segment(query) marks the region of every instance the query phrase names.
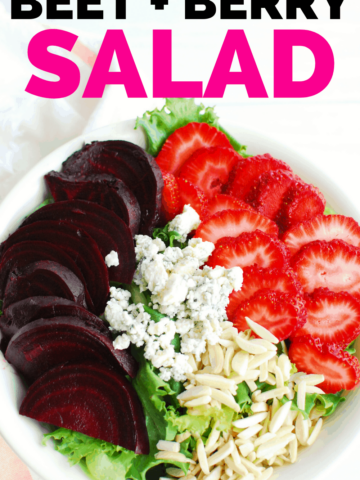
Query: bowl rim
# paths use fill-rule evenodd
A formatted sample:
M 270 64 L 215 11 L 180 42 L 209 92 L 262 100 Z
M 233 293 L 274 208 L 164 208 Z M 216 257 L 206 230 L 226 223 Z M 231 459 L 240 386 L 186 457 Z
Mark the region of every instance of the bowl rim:
M 125 139 L 145 147 L 145 137 L 142 129 L 134 130 L 135 120 L 131 119 L 101 128 L 75 138 L 55 150 L 38 162 L 10 191 L 0 204 L 0 218 L 4 219 L 0 226 L 0 241 L 4 240 L 8 234 L 15 229 L 25 214 L 42 201 L 46 190 L 44 184 L 43 175 L 51 168 L 60 168 L 62 162 L 74 151 L 81 147 L 82 143 L 108 138 L 108 136 Z M 292 166 L 296 165 L 295 171 L 302 178 L 318 186 L 331 206 L 340 214 L 346 214 L 360 220 L 360 210 L 351 202 L 344 185 L 338 185 L 328 177 L 325 170 L 315 165 L 302 154 L 296 151 L 284 142 L 272 138 L 263 132 L 247 128 L 237 122 L 222 120 L 221 125 L 235 138 L 239 140 L 243 137 L 250 153 L 255 153 L 257 144 L 266 144 L 266 151 L 271 153 L 274 157 L 282 158 Z M 0 419 L 0 433 L 6 442 L 28 467 L 42 478 L 54 480 L 54 475 L 50 477 L 46 466 L 41 463 L 29 445 L 25 449 L 18 441 L 18 435 L 6 420 L 4 414 Z M 323 478 L 335 464 L 339 463 L 351 442 L 360 437 L 360 414 L 352 420 L 351 436 L 351 441 L 341 446 L 337 451 L 337 455 L 327 456 L 327 464 L 315 473 L 313 480 Z M 19 201 L 19 192 L 26 192 L 30 184 L 35 181 L 35 191 L 30 196 L 32 200 L 26 202 L 26 198 Z M 0 352 L 0 366 L 7 363 Z M 11 387 L 15 389 L 12 394 L 15 400 L 16 394 L 15 379 Z M 2 370 L 14 371 L 7 364 Z M 18 202 L 18 207 L 16 211 L 12 209 L 14 203 Z M 307 475 L 301 476 L 300 480 L 309 478 L 309 469 Z M 22 417 L 21 421 L 36 422 Z M 0 410 L 4 404 L 0 396 Z M 86 478 L 83 472 L 80 478 Z

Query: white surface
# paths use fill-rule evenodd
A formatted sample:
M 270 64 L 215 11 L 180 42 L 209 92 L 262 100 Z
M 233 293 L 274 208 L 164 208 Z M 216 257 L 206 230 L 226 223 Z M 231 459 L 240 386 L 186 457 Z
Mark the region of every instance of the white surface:
M 0 432 L 6 441 L 29 467 L 44 480 L 85 480 L 85 475 L 77 468 L 70 469 L 66 459 L 52 449 L 51 445 L 45 448 L 41 444 L 42 430 L 38 423 L 18 415 L 18 409 L 24 392 L 17 376 L 1 355 L 0 364 L 0 410 L 3 414 L 0 418 Z M 302 480 L 328 478 L 334 478 L 335 465 L 338 461 L 338 469 L 344 473 L 342 454 L 360 442 L 360 389 L 349 393 L 347 402 L 341 405 L 334 415 L 326 421 L 325 426 L 317 442 L 310 448 L 303 451 L 297 464 L 278 469 L 278 480 Z M 96 139 L 123 138 L 143 145 L 143 136 L 141 132 L 133 130 L 134 121 L 130 121 L 112 126 L 76 139 L 57 150 L 44 159 L 21 180 L 0 205 L 0 240 L 4 239 L 18 224 L 26 213 L 38 204 L 44 196 L 44 185 L 43 174 L 52 169 L 60 167 L 63 160 L 84 142 Z M 223 122 L 224 127 L 238 139 L 242 139 L 249 146 L 249 150 L 255 154 L 262 153 L 267 150 L 289 163 L 297 174 L 318 186 L 332 206 L 340 213 L 348 214 L 359 220 L 360 212 L 349 200 L 345 190 L 341 186 L 337 186 L 310 162 L 291 149 L 269 138 L 252 131 Z

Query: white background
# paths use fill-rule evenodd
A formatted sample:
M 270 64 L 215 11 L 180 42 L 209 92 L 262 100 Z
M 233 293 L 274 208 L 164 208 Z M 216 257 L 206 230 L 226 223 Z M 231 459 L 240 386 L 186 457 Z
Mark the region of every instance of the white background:
M 156 105 L 161 106 L 163 101 L 152 99 L 152 30 L 158 28 L 173 29 L 173 80 L 202 80 L 206 86 L 227 30 L 232 29 L 244 29 L 270 98 L 266 99 L 248 99 L 244 86 L 228 86 L 224 98 L 204 101 L 206 105 L 217 105 L 217 112 L 221 117 L 264 132 L 292 146 L 307 157 L 337 183 L 342 191 L 346 191 L 354 203 L 360 201 L 359 187 L 360 157 L 360 2 L 356 0 L 344 0 L 341 20 L 329 20 L 329 7 L 326 0 L 315 0 L 313 7 L 320 20 L 306 20 L 300 11 L 298 20 L 273 21 L 264 13 L 264 20 L 224 21 L 218 17 L 204 21 L 184 21 L 184 1 L 170 0 L 163 10 L 156 11 L 149 0 L 128 0 L 128 17 L 126 21 L 114 20 L 114 0 L 102 0 L 102 8 L 105 12 L 105 21 L 64 21 L 50 22 L 43 16 L 39 21 L 44 25 L 55 26 L 78 33 L 81 41 L 96 52 L 107 28 L 120 28 L 124 31 L 148 95 L 149 99 L 127 99 L 123 86 L 110 87 L 101 101 L 80 99 L 90 70 L 82 61 L 74 57 L 82 73 L 82 83 L 77 93 L 65 100 L 44 100 L 33 97 L 23 92 L 34 68 L 27 62 L 26 49 L 31 38 L 42 26 L 28 21 L 10 21 L 5 17 L 11 1 L 4 0 L 0 15 L 0 201 L 19 178 L 47 153 L 80 133 L 121 120 L 133 118 Z M 273 29 L 306 29 L 315 31 L 327 39 L 333 50 L 335 58 L 335 72 L 331 84 L 319 95 L 304 99 L 273 99 Z M 327 476 L 328 480 L 342 478 L 359 478 L 360 444 L 350 446 L 348 456 Z M 294 74 L 297 81 L 311 76 L 314 66 L 312 55 L 306 50 L 296 48 Z M 285 0 L 279 0 L 279 12 L 285 13 Z M 244 0 L 244 9 L 249 9 L 250 0 Z M 76 17 L 76 2 L 71 1 L 72 7 Z M 235 60 L 233 68 L 239 68 Z

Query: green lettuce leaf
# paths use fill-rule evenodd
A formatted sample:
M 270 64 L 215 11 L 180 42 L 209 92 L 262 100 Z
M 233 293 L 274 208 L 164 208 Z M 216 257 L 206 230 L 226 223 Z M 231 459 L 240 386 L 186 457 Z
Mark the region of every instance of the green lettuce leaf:
M 300 410 L 297 406 L 297 392 L 292 402 L 291 410 L 298 411 L 302 413 L 306 420 L 309 416 L 311 411 L 314 407 L 321 412 L 321 416 L 327 416 L 331 415 L 335 411 L 339 404 L 345 401 L 345 397 L 340 397 L 341 393 L 335 394 L 306 394 L 305 410 Z M 285 396 L 279 401 L 283 404 L 289 401 Z
M 53 200 L 52 196 L 50 196 L 47 198 L 39 205 L 24 218 L 26 218 L 36 211 L 45 206 L 49 204 L 54 203 L 54 198 Z
M 3 308 L 3 300 L 0 300 L 0 316 L 3 315 L 2 306 Z
M 155 228 L 153 232 L 153 239 L 158 238 L 162 240 L 168 248 L 169 247 L 178 247 L 182 249 L 186 247 L 187 245 L 186 243 L 182 243 L 178 240 L 183 236 L 178 233 L 179 232 L 173 231 L 169 231 L 169 225 L 168 223 L 165 227 L 159 228 Z
M 324 211 L 324 215 L 336 215 L 336 212 L 329 206 L 327 204 Z
M 148 143 L 147 150 L 151 155 L 156 156 L 159 152 L 167 138 L 176 130 L 192 122 L 199 122 L 206 123 L 217 128 L 225 134 L 236 151 L 242 154 L 246 152 L 246 147 L 240 144 L 219 125 L 219 119 L 215 112 L 213 107 L 205 107 L 203 104 L 197 105 L 193 99 L 172 98 L 174 99 L 166 99 L 164 107 L 160 110 L 146 111 L 142 118 L 137 118 L 135 128 L 142 127 L 145 131 Z
M 357 340 L 355 340 L 349 344 L 344 350 L 348 352 L 349 354 L 354 355 L 356 354 L 355 341 Z
M 250 413 L 251 409 L 252 402 L 251 397 L 251 393 L 249 388 L 246 383 L 247 382 L 243 382 L 239 384 L 238 383 L 237 393 L 235 397 L 236 402 L 237 402 L 240 407 L 240 412 L 243 413 Z

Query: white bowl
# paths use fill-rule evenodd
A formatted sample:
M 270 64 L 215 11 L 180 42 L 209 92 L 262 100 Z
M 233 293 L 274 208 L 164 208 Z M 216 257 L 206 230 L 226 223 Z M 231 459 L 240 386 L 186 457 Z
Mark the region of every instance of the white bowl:
M 66 458 L 54 450 L 51 441 L 46 447 L 41 444 L 42 436 L 45 431 L 38 422 L 18 415 L 19 407 L 25 392 L 18 376 L 0 353 L 0 433 L 20 458 L 35 472 L 45 480 L 84 480 L 88 478 L 79 467 L 70 467 Z M 43 177 L 48 171 L 60 168 L 63 161 L 72 153 L 80 148 L 84 142 L 95 140 L 122 139 L 130 141 L 145 147 L 145 139 L 141 130 L 134 130 L 134 121 L 127 121 L 104 128 L 73 140 L 46 157 L 40 162 L 17 184 L 0 205 L 0 241 L 5 240 L 9 234 L 17 228 L 24 216 L 42 202 L 46 194 L 46 189 Z M 279 480 L 318 480 L 330 470 L 360 433 L 360 389 L 347 394 L 347 399 L 326 422 L 317 442 L 311 447 L 300 452 L 298 463 L 275 469 Z M 263 135 L 231 123 L 222 122 L 223 126 L 238 140 L 248 146 L 248 150 L 251 154 L 270 153 L 288 163 L 299 176 L 320 188 L 330 205 L 338 212 L 360 220 L 360 212 L 349 200 L 345 191 L 327 178 L 325 174 L 292 149 Z

